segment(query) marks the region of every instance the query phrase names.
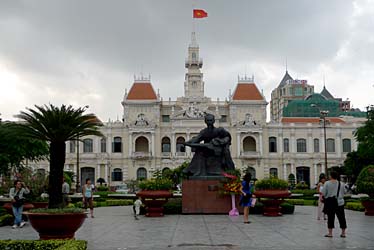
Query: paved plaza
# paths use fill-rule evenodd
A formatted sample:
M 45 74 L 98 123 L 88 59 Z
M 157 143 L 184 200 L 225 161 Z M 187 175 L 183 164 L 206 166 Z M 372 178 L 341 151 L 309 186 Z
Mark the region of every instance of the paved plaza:
M 131 206 L 125 207 L 108 207 L 95 209 L 95 219 L 87 218 L 85 222 L 76 235 L 77 239 L 88 240 L 88 250 L 104 250 L 143 249 L 147 250 L 172 249 L 215 249 L 219 250 L 230 249 L 310 249 L 314 250 L 325 249 L 374 249 L 374 217 L 365 216 L 360 212 L 346 210 L 347 224 L 348 222 L 347 238 L 339 238 L 340 230 L 334 230 L 334 238 L 326 238 L 322 236 L 326 233 L 326 221 L 316 221 L 316 208 L 308 206 L 297 206 L 293 215 L 285 215 L 281 217 L 265 217 L 261 215 L 250 215 L 251 224 L 242 224 L 242 216 L 233 218 L 225 215 L 167 215 L 161 218 L 152 218 L 140 217 L 140 220 L 134 220 Z M 0 239 L 39 239 L 37 234 L 29 224 L 21 229 L 13 229 L 9 226 L 0 228 Z

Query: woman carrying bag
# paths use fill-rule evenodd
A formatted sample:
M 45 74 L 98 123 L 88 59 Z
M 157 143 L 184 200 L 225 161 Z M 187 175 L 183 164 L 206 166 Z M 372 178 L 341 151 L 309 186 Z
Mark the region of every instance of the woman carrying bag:
M 21 229 L 25 224 L 25 222 L 22 222 L 22 216 L 24 199 L 24 195 L 30 193 L 29 189 L 25 186 L 23 182 L 16 180 L 15 182 L 14 180 L 14 185 L 15 186 L 10 189 L 9 196 L 12 200 L 12 209 L 14 217 L 15 217 L 14 224 L 11 228 L 15 229 L 19 226 Z
M 242 194 L 240 198 L 239 205 L 243 206 L 245 208 L 243 209 L 244 215 L 244 222 L 245 224 L 249 224 L 251 222 L 248 220 L 249 214 L 249 209 L 252 205 L 252 189 L 253 187 L 251 183 L 250 184 L 251 179 L 251 175 L 252 174 L 248 173 L 243 177 L 243 180 L 241 184 L 241 188 L 240 190 Z
M 327 226 L 328 224 L 328 234 L 325 235 L 325 237 L 333 237 L 332 232 L 334 227 L 335 213 L 337 217 L 341 228 L 341 233 L 340 237 L 345 238 L 346 236 L 345 232 L 347 227 L 346 222 L 344 208 L 344 184 L 337 180 L 338 176 L 337 172 L 333 171 L 330 174 L 330 180 L 325 183 L 322 191 L 324 198 L 324 213 L 326 213 L 328 217 Z

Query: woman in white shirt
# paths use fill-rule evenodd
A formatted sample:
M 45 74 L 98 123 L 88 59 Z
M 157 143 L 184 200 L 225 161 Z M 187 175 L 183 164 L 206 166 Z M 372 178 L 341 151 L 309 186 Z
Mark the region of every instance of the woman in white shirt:
M 323 217 L 325 221 L 326 219 L 326 214 L 323 213 L 323 208 L 324 208 L 323 197 L 323 187 L 326 180 L 326 177 L 323 175 L 321 175 L 319 182 L 317 186 L 317 190 L 319 194 L 318 204 L 317 213 L 317 220 L 321 220 L 323 214 Z

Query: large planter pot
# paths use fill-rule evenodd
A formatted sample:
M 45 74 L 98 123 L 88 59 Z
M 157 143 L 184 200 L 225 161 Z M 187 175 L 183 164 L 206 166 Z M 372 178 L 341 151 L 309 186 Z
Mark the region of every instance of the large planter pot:
M 164 215 L 163 212 L 163 208 L 164 204 L 168 201 L 168 199 L 172 197 L 172 193 L 170 191 L 164 190 L 143 190 L 137 193 L 138 197 L 142 198 L 142 202 L 145 204 L 146 208 L 146 216 L 149 217 L 161 217 Z
M 374 216 L 374 200 L 365 200 L 361 201 L 362 204 L 365 208 L 365 215 L 370 216 Z
M 290 196 L 290 192 L 287 190 L 259 190 L 254 193 L 256 197 L 261 198 L 267 198 L 265 199 L 261 199 L 261 202 L 264 204 L 263 213 L 264 216 L 282 216 L 280 204 L 284 202 L 283 200 L 284 198 L 288 198 Z
M 48 208 L 48 202 L 32 202 L 32 204 L 34 207 L 35 208 Z
M 38 213 L 24 212 L 29 219 L 31 225 L 39 234 L 40 240 L 59 239 L 73 239 L 76 231 L 78 230 L 83 223 L 86 217 L 86 213 L 66 213 L 60 214 Z
M 9 214 L 13 215 L 12 207 L 12 203 L 5 203 L 3 206 L 3 207 Z M 30 203 L 25 203 L 23 206 L 23 211 L 27 211 L 34 208 L 34 205 Z

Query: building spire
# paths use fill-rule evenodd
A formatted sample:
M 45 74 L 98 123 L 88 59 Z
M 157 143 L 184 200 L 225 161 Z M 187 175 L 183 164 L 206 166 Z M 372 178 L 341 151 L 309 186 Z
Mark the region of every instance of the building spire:
M 196 34 L 195 31 L 192 31 L 191 36 L 191 40 L 190 47 L 194 47 L 197 48 L 198 46 L 196 38 Z

